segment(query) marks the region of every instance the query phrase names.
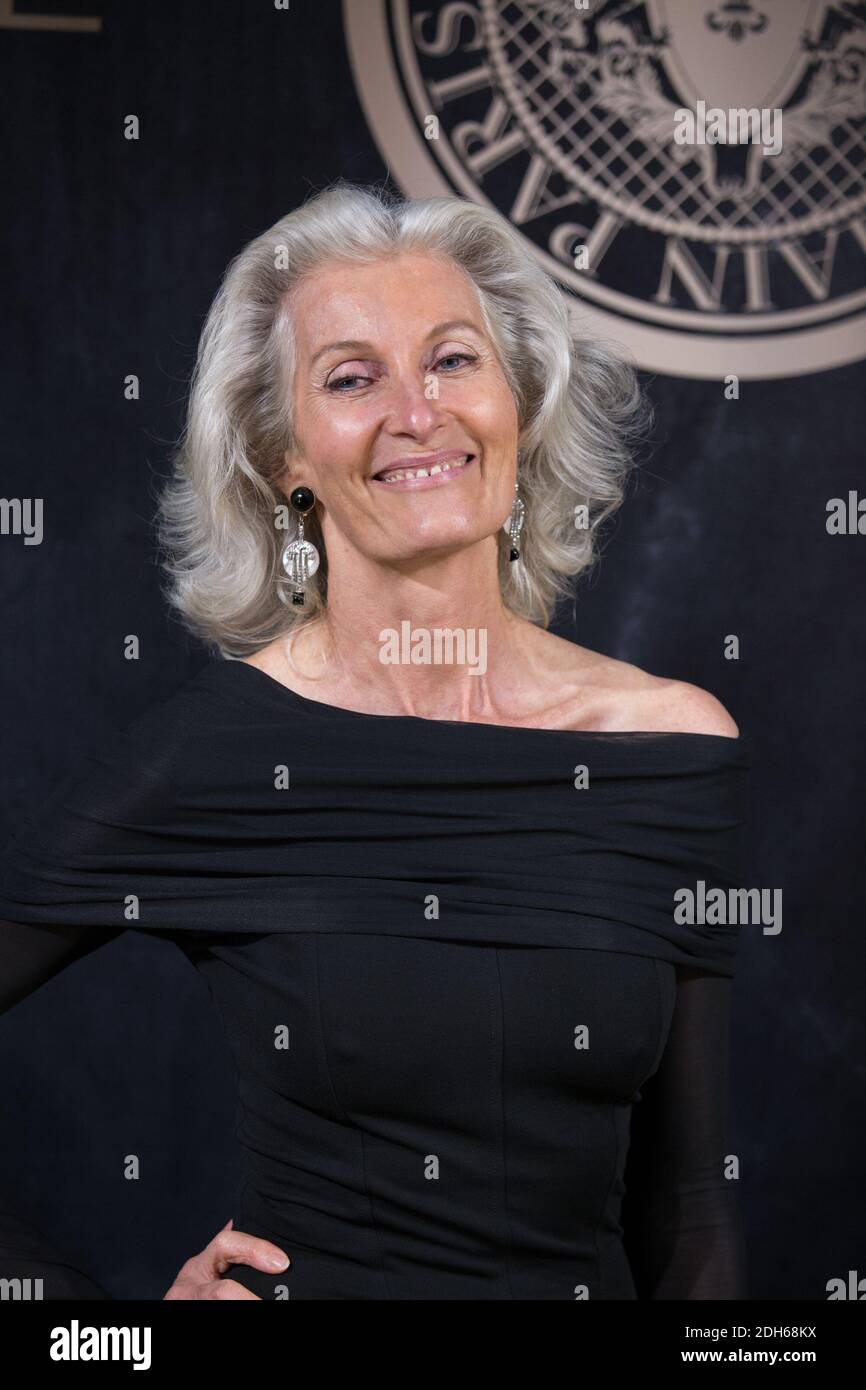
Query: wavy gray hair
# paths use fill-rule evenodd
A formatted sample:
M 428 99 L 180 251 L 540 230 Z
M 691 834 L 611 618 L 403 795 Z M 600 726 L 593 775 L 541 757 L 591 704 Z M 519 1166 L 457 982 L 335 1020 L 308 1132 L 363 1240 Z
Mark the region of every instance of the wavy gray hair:
M 519 412 L 519 486 L 526 508 L 520 563 L 508 563 L 508 537 L 499 531 L 499 571 L 503 601 L 514 613 L 547 627 L 557 602 L 571 591 L 570 581 L 596 560 L 598 526 L 620 505 L 635 445 L 653 418 L 633 367 L 608 346 L 571 326 L 566 298 L 507 221 L 495 211 L 455 197 L 409 199 L 342 181 L 320 192 L 245 246 L 229 265 L 205 322 L 192 379 L 188 417 L 159 500 L 156 532 L 168 580 L 165 597 L 189 629 L 228 657 L 243 657 L 321 617 L 327 602 L 327 558 L 315 513 L 306 519 L 307 533 L 323 556 L 303 610 L 288 609 L 277 592 L 282 550 L 297 528 L 276 479 L 285 466 L 284 453 L 294 445 L 291 405 L 294 356 L 290 293 L 302 278 L 326 262 L 369 261 L 412 249 L 447 257 L 469 275 Z

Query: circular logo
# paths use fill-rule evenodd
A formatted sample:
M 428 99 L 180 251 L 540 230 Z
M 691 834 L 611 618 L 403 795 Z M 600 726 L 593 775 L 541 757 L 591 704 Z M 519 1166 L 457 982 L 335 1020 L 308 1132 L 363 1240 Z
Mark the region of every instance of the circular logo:
M 569 295 L 580 321 L 625 346 L 641 367 L 680 376 L 768 378 L 825 370 L 866 356 L 866 3 L 826 0 L 511 0 L 344 0 L 345 31 L 355 79 L 367 120 L 396 181 L 408 195 L 456 194 L 494 207 L 508 218 Z

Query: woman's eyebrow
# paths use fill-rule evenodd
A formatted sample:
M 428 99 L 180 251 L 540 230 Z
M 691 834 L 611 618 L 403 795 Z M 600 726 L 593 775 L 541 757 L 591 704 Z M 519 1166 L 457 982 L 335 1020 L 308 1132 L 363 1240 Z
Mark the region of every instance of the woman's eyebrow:
M 330 351 L 350 349 L 354 351 L 365 352 L 372 352 L 371 344 L 358 340 L 343 340 L 322 346 L 311 358 L 311 366 L 322 356 Z
M 317 350 L 311 359 L 311 365 L 314 365 L 319 358 L 330 351 L 341 350 L 350 350 L 362 353 L 373 353 L 375 350 L 369 342 L 358 340 L 342 340 L 324 346 Z M 426 336 L 426 340 L 462 328 L 467 328 L 479 335 L 483 336 L 481 328 L 470 320 L 450 320 L 433 327 Z
M 431 329 L 427 336 L 428 339 L 457 329 L 467 328 L 479 335 L 482 335 L 482 329 L 470 320 L 450 320 L 438 325 Z

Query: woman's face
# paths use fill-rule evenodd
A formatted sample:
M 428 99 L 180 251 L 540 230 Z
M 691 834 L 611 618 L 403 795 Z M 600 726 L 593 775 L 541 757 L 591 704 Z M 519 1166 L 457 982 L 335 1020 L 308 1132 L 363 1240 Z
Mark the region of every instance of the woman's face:
M 289 468 L 282 480 L 287 496 L 296 485 L 307 485 L 316 493 L 328 557 L 353 548 L 376 562 L 390 563 L 452 552 L 494 535 L 509 514 L 514 494 L 518 430 L 517 407 L 483 322 L 474 288 L 461 269 L 449 261 L 420 252 L 403 254 L 365 265 L 329 264 L 303 280 L 294 293 L 293 316 L 297 348 L 293 403 L 298 453 L 285 455 Z M 429 475 L 399 479 L 399 470 L 426 468 Z

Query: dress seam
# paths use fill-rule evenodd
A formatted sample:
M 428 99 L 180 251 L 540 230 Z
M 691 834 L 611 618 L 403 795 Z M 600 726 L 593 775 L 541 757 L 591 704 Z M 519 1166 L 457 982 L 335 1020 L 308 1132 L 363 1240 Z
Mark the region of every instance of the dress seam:
M 210 1003 L 215 1012 L 225 1047 L 231 1062 L 234 1079 L 234 1136 L 238 1145 L 240 1161 L 240 1196 L 236 1198 L 239 1204 L 250 1181 L 250 1176 L 247 1164 L 248 1149 L 243 1137 L 247 1132 L 248 1111 L 244 1097 L 243 1081 L 231 1037 L 226 1015 L 209 978 L 194 965 L 198 975 L 203 980 L 208 992 Z
M 245 1168 L 235 1197 L 235 1208 L 239 1219 L 242 1219 L 243 1208 L 243 1204 L 251 1179 L 249 1172 Z
M 315 1005 L 325 1077 L 334 1102 L 345 1124 L 349 1127 L 357 1131 L 360 1145 L 362 1182 L 364 1194 L 367 1201 L 371 1224 L 378 1245 L 380 1270 L 387 1298 L 393 1298 L 389 1285 L 385 1264 L 384 1247 L 368 1183 L 366 1158 L 365 1137 L 362 1129 L 354 1124 L 346 1112 L 338 1095 L 331 1071 L 328 1057 L 326 1036 L 322 1017 L 319 960 L 319 941 L 318 934 L 313 933 L 313 953 L 315 976 Z
M 500 953 L 498 948 L 494 948 L 494 956 L 496 967 L 499 1008 L 500 1030 L 499 1064 L 500 1128 L 503 1204 L 505 1222 L 508 1238 L 504 1254 L 506 1284 L 511 1298 L 515 1297 L 511 1277 L 510 1254 L 514 1246 L 514 1239 L 510 1213 L 508 1189 L 507 1140 L 507 1128 L 505 1094 L 505 1030 L 500 961 Z
M 596 1219 L 594 1233 L 594 1243 L 596 1255 L 596 1271 L 599 1287 L 599 1299 L 604 1302 L 605 1294 L 604 1268 L 600 1248 L 599 1239 L 600 1227 L 618 1174 L 621 1145 L 620 1133 L 615 1105 L 610 1105 L 607 1110 L 612 1127 L 614 1138 L 614 1150 L 611 1179 L 605 1192 L 601 1207 Z
M 656 990 L 657 1013 L 658 1025 L 651 1070 L 647 1077 L 652 1077 L 660 1066 L 667 1039 L 664 1036 L 664 1025 L 665 1005 L 659 972 L 659 965 L 656 957 L 652 957 Z
M 618 1121 L 616 1103 L 609 1106 L 609 1114 L 614 1133 L 614 1153 L 611 1177 L 595 1224 L 594 1239 L 596 1258 L 596 1268 L 599 1285 L 599 1298 L 604 1301 L 605 1293 L 604 1269 L 599 1240 L 600 1227 L 619 1173 L 621 1152 L 623 1147 L 623 1142 Z M 657 960 L 651 956 L 652 969 L 657 1009 L 658 1023 L 653 1051 L 657 1064 L 660 1059 L 663 1017 L 663 1000 Z M 628 1107 L 630 1114 L 628 1130 L 630 1134 L 631 1113 L 633 1108 L 633 1100 Z M 620 1232 L 619 1241 L 623 1237 Z

